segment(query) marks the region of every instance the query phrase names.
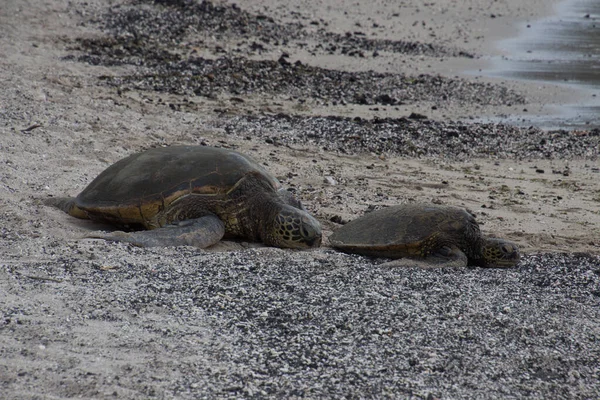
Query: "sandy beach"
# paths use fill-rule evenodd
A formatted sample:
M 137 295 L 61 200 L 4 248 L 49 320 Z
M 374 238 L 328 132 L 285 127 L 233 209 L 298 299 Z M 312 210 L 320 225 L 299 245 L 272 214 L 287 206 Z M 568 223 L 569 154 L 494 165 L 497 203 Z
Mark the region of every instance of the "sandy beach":
M 0 216 L 0 399 L 117 398 L 121 399 L 254 398 L 595 398 L 600 392 L 600 182 L 598 130 L 552 131 L 473 121 L 483 117 L 535 113 L 556 102 L 569 102 L 578 92 L 551 85 L 492 78 L 474 73 L 500 53 L 494 41 L 517 34 L 520 28 L 552 13 L 553 1 L 417 1 L 387 2 L 251 0 L 235 4 L 231 2 L 93 0 L 79 4 L 66 1 L 6 0 L 0 8 Z M 125 156 L 149 148 L 180 144 L 228 147 L 250 155 L 291 189 L 322 224 L 324 239 L 321 249 L 294 251 L 228 241 L 205 250 L 190 247 L 144 248 L 83 238 L 91 231 L 108 227 L 74 218 L 41 203 L 47 196 L 75 196 L 102 170 Z M 327 237 L 341 224 L 374 208 L 411 202 L 459 205 L 474 211 L 484 233 L 515 241 L 523 251 L 522 261 L 512 269 L 391 269 L 378 266 L 384 261 L 340 253 L 328 246 Z

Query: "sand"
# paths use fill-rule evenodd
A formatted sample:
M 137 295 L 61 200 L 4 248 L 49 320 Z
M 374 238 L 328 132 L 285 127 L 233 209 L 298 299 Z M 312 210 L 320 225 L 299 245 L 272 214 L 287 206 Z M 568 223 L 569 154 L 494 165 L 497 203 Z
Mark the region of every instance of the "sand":
M 600 392 L 598 285 L 600 274 L 600 173 L 596 157 L 477 157 L 473 158 L 413 157 L 391 153 L 330 151 L 307 142 L 279 145 L 259 135 L 226 132 L 222 122 L 237 115 L 335 115 L 352 118 L 401 118 L 417 112 L 439 122 L 534 110 L 571 95 L 552 85 L 524 84 L 464 73 L 484 67 L 487 57 L 499 55 L 493 41 L 514 34 L 519 26 L 551 13 L 551 3 L 540 1 L 418 1 L 357 3 L 352 1 L 248 1 L 238 5 L 251 13 L 268 15 L 281 24 L 302 22 L 308 31 L 322 29 L 335 33 L 361 31 L 367 37 L 429 43 L 474 54 L 474 58 L 380 53 L 376 58 L 318 54 L 293 46 L 273 46 L 248 58 L 277 60 L 285 50 L 289 61 L 344 71 L 440 75 L 502 85 L 523 95 L 526 104 L 512 105 L 418 101 L 395 106 L 345 105 L 311 99 L 303 103 L 284 95 L 224 95 L 194 98 L 194 107 L 170 107 L 165 104 L 183 104 L 189 96 L 134 90 L 124 92 L 100 83 L 98 77 L 133 73 L 133 65 L 92 65 L 72 59 L 75 38 L 95 38 L 103 33 L 89 20 L 114 3 L 95 0 L 76 6 L 66 1 L 5 1 L 0 8 L 0 162 L 0 233 L 0 397 L 19 399 L 93 398 L 384 398 L 533 397 L 592 398 Z M 225 146 L 250 154 L 295 191 L 324 227 L 324 248 L 303 252 L 258 247 L 245 243 L 225 243 L 207 251 L 191 248 L 144 249 L 82 238 L 100 225 L 75 219 L 40 203 L 47 196 L 75 195 L 109 164 L 147 147 L 186 143 Z M 523 263 L 511 270 L 435 270 L 378 268 L 379 260 L 341 254 L 328 247 L 326 239 L 338 225 L 334 221 L 348 221 L 374 207 L 415 201 L 461 205 L 475 212 L 484 232 L 513 240 L 523 249 Z M 197 52 L 209 56 L 217 39 L 206 34 Z M 593 138 L 594 132 L 571 132 L 566 135 Z M 222 45 L 232 49 L 234 41 Z

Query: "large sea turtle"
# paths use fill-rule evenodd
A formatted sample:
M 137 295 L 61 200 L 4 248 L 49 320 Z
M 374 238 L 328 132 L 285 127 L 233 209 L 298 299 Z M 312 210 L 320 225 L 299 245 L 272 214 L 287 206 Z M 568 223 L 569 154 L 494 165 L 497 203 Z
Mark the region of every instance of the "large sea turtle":
M 417 265 L 423 267 L 445 266 L 450 267 L 464 267 L 471 265 L 486 267 L 508 267 L 516 265 L 520 256 L 518 248 L 514 243 L 501 239 L 483 237 L 473 214 L 465 209 L 460 207 L 425 204 L 405 204 L 386 208 L 371 212 L 339 228 L 329 239 L 332 246 L 346 252 L 378 257 L 384 257 L 396 259 L 403 258 L 387 265 Z
M 321 230 L 319 222 L 305 211 L 301 204 L 269 173 L 249 157 L 231 150 L 201 146 L 174 146 L 148 150 L 125 158 L 108 167 L 76 197 L 48 198 L 46 203 L 57 207 L 75 217 L 110 223 L 119 227 L 144 230 L 128 232 L 119 231 L 108 233 L 89 235 L 110 240 L 127 242 L 141 246 L 191 245 L 203 248 L 218 242 L 224 236 L 235 237 L 279 247 L 304 248 L 319 246 L 321 241 Z

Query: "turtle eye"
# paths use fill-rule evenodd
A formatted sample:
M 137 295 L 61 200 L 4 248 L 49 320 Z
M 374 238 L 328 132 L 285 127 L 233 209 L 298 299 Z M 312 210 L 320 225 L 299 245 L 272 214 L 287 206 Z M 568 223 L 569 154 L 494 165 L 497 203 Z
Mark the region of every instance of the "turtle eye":
M 301 231 L 302 237 L 306 238 L 310 237 L 310 233 L 307 228 L 303 225 L 301 227 Z
M 502 253 L 506 254 L 510 254 L 514 252 L 514 250 L 513 246 L 506 244 L 505 244 L 501 246 Z

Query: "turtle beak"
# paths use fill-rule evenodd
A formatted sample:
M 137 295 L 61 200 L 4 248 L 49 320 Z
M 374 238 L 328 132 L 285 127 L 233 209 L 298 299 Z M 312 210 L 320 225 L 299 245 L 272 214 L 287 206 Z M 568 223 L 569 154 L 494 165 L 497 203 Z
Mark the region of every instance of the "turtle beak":
M 315 247 L 319 247 L 321 245 L 322 239 L 321 235 L 317 236 L 319 237 L 315 237 L 312 239 L 306 240 L 305 242 L 309 248 Z
M 319 247 L 322 241 L 322 234 L 320 224 L 313 216 L 307 215 L 302 218 L 301 232 L 303 241 L 309 248 L 315 247 Z
M 519 249 L 515 244 L 511 243 L 505 243 L 502 247 L 502 251 L 503 257 L 500 261 L 507 266 L 513 266 L 517 264 L 521 257 Z

